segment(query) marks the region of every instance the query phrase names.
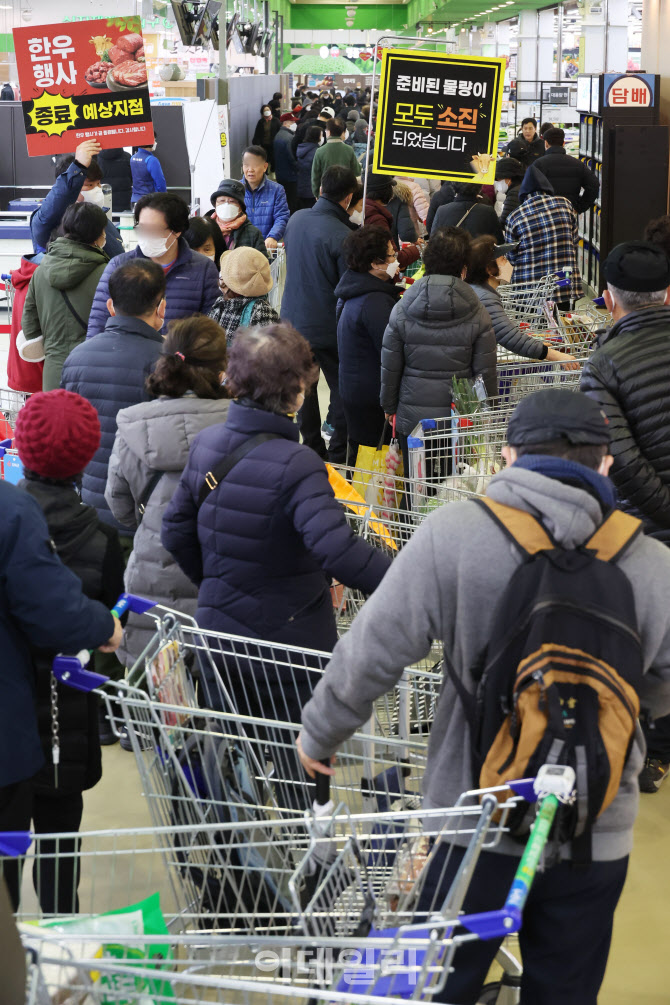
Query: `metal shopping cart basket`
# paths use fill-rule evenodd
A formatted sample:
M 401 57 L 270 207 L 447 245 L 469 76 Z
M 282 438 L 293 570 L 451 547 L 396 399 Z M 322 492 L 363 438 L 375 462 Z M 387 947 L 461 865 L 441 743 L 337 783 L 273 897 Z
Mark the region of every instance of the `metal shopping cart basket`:
M 286 273 L 286 253 L 284 245 L 278 245 L 278 247 L 270 251 L 271 274 L 273 283 L 273 287 L 268 295 L 268 299 L 271 307 L 280 315 L 281 309 L 281 305 L 285 283 Z
M 14 291 L 11 274 L 0 274 L 0 291 L 4 292 L 4 305 L 6 312 L 7 319 L 6 324 L 11 328 L 13 307 Z
M 535 331 L 544 331 L 551 327 L 555 309 L 554 302 L 558 289 L 566 296 L 570 286 L 569 274 L 564 271 L 553 274 L 549 274 L 537 280 L 526 282 L 502 284 L 498 289 L 505 311 L 511 319 L 518 323 L 526 323 Z
M 171 915 L 167 901 L 151 933 L 146 930 L 148 909 L 136 905 L 145 858 L 167 862 L 166 877 L 177 866 L 180 887 L 185 873 L 183 855 L 174 855 L 174 836 L 168 830 L 82 833 L 78 851 L 58 851 L 57 835 L 36 837 L 33 856 L 39 870 L 51 862 L 51 875 L 74 872 L 66 854 L 75 855 L 81 872 L 79 914 L 74 918 L 62 917 L 31 932 L 34 939 L 46 938 L 46 945 L 36 952 L 36 972 L 61 991 L 45 964 L 51 958 L 58 969 L 67 968 L 108 989 L 113 975 L 132 977 L 136 987 L 173 1001 L 175 985 L 227 992 L 280 994 L 290 986 L 328 987 L 336 1001 L 342 993 L 414 999 L 429 997 L 442 988 L 460 944 L 475 938 L 501 938 L 520 928 L 522 911 L 560 802 L 573 799 L 574 772 L 554 766 L 542 769 L 537 780 L 511 784 L 519 795 L 502 788 L 465 793 L 453 809 L 397 814 L 351 815 L 338 806 L 315 804 L 329 815 L 315 814 L 293 822 L 290 832 L 274 823 L 277 852 L 292 869 L 289 884 L 293 914 L 283 907 L 272 936 L 259 932 L 258 914 L 240 910 L 235 934 L 223 935 L 209 917 L 208 931 L 190 935 L 202 920 L 184 911 Z M 461 913 L 482 850 L 495 848 L 503 835 L 508 814 L 521 798 L 542 800 L 531 834 L 505 905 L 476 916 Z M 103 890 L 112 891 L 114 898 L 130 895 L 134 914 L 141 909 L 142 919 L 132 933 L 104 897 Z M 119 883 L 119 858 L 127 857 L 134 873 L 132 888 Z M 305 951 L 314 959 L 317 950 L 330 953 L 317 974 L 305 966 Z M 205 828 L 209 842 L 225 851 L 229 844 L 225 831 Z M 98 871 L 104 879 L 95 905 L 85 899 L 93 889 L 89 878 Z M 457 847 L 448 882 L 443 878 Z M 139 998 L 120 999 L 113 996 L 101 1000 L 147 1001 Z M 76 985 L 70 972 L 67 987 Z

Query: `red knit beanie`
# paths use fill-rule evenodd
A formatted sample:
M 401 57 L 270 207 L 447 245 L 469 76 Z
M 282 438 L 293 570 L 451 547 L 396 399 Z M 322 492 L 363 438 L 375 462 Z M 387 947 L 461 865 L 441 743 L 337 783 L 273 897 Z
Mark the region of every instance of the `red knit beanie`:
M 76 393 L 60 389 L 47 392 L 40 392 L 32 395 L 20 410 L 15 425 L 15 444 L 24 467 L 43 477 L 65 480 L 80 474 L 93 457 L 100 444 L 100 424 L 96 410 L 88 401 Z

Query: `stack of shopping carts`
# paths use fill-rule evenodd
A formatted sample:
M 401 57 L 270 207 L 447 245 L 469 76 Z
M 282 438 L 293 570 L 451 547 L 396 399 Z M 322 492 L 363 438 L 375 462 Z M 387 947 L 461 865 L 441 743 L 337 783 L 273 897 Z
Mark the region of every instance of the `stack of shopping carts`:
M 271 307 L 280 315 L 281 305 L 285 283 L 286 273 L 286 253 L 284 245 L 278 245 L 276 249 L 270 251 L 271 273 L 273 283 L 273 287 L 268 295 L 268 299 Z

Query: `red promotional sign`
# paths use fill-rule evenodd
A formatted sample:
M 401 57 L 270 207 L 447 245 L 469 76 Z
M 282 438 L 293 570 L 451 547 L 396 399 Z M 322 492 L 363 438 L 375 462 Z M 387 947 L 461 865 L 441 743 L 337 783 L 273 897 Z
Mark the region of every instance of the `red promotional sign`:
M 15 28 L 13 34 L 29 156 L 49 155 L 73 151 L 84 139 L 95 139 L 105 148 L 151 144 L 154 138 L 140 17 L 126 17 Z

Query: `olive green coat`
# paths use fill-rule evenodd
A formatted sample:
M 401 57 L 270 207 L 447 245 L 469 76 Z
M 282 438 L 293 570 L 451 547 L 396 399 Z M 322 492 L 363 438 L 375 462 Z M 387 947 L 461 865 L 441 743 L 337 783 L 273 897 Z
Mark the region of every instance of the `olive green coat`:
M 98 248 L 61 237 L 54 241 L 31 279 L 22 314 L 22 327 L 26 340 L 43 337 L 45 359 L 43 375 L 43 391 L 59 388 L 63 363 L 73 348 L 85 339 L 88 319 L 98 282 L 109 260 L 106 254 Z M 82 323 L 75 318 L 65 302 L 64 292 Z

